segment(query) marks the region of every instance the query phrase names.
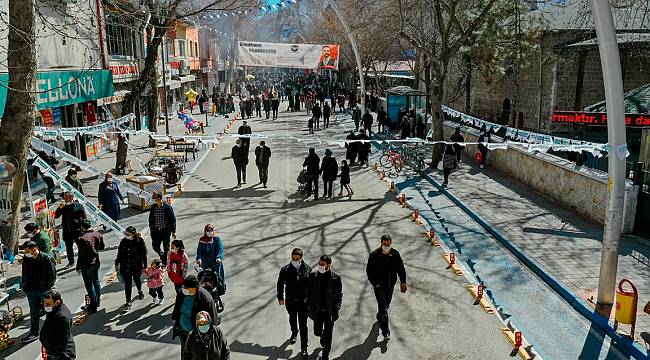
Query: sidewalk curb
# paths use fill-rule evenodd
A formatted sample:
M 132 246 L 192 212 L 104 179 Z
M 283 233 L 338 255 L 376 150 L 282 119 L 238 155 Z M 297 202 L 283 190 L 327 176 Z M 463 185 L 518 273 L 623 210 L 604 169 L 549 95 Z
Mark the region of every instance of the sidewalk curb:
M 641 345 L 626 337 L 618 333 L 614 328 L 612 322 L 602 316 L 593 309 L 575 293 L 565 286 L 561 284 L 557 278 L 551 274 L 543 270 L 541 266 L 533 259 L 527 255 L 524 251 L 511 241 L 497 229 L 466 205 L 457 197 L 445 189 L 435 180 L 429 174 L 419 174 L 425 179 L 433 185 L 480 225 L 493 236 L 505 247 L 538 276 L 579 313 L 585 317 L 586 319 L 600 327 L 618 345 L 630 355 L 638 359 L 644 359 L 648 358 L 648 352 Z

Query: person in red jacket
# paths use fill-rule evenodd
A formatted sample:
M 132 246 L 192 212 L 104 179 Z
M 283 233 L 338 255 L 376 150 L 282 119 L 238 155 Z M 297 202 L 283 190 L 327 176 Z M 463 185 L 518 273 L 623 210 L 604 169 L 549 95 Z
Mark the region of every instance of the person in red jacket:
M 189 262 L 185 249 L 184 244 L 182 240 L 172 240 L 170 251 L 168 254 L 167 263 L 167 273 L 170 280 L 174 285 L 177 293 L 183 286 L 183 282 L 187 274 Z

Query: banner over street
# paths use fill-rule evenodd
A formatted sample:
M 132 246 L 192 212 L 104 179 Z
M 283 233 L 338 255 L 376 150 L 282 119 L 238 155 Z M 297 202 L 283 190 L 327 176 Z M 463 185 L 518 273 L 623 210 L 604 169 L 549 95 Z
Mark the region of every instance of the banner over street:
M 304 69 L 321 69 L 338 70 L 339 60 L 339 44 L 320 45 L 312 44 L 293 44 L 240 41 L 238 46 L 239 50 L 239 63 L 243 65 L 267 67 L 295 68 Z

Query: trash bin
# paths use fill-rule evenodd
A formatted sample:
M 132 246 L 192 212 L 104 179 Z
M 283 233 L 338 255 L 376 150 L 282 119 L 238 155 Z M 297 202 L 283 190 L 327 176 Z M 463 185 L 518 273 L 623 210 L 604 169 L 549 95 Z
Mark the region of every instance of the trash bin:
M 631 326 L 630 336 L 633 338 L 635 329 L 638 295 L 637 289 L 632 282 L 627 279 L 621 279 L 616 290 L 615 307 L 615 329 L 619 323 L 630 324 Z M 629 284 L 631 290 L 622 288 L 625 283 Z
M 138 176 L 126 177 L 127 182 L 136 186 L 142 190 L 151 193 L 155 192 L 164 193 L 164 178 L 160 176 L 150 175 L 142 175 Z M 138 194 L 128 193 L 128 200 L 129 206 L 142 211 L 148 210 L 153 203 L 153 199 L 149 197 L 140 197 Z

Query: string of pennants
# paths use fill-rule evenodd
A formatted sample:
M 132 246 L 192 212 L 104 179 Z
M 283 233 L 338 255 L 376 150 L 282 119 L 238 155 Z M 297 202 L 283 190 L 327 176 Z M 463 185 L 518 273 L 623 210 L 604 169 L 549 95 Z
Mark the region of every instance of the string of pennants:
M 125 230 L 117 223 L 90 201 L 74 187 L 62 178 L 45 160 L 41 158 L 31 149 L 29 156 L 34 159 L 33 165 L 39 168 L 43 175 L 49 177 L 65 191 L 72 193 L 77 200 L 85 208 L 87 215 L 94 223 L 99 222 L 103 224 L 114 231 L 114 235 L 121 238 Z
M 192 17 L 198 20 L 212 20 L 231 17 L 248 15 L 249 13 L 253 13 L 260 17 L 272 11 L 288 7 L 293 4 L 297 4 L 299 0 L 285 0 L 273 4 L 261 6 L 258 8 L 235 11 L 228 11 L 213 15 L 211 14 Z
M 135 115 L 131 113 L 116 120 L 114 119 L 101 124 L 83 127 L 65 128 L 54 129 L 45 127 L 35 126 L 33 131 L 34 135 L 45 140 L 55 140 L 59 138 L 68 141 L 74 140 L 77 135 L 90 135 L 107 139 L 107 134 L 111 133 L 113 129 L 120 127 L 124 124 L 129 122 L 135 118 Z

